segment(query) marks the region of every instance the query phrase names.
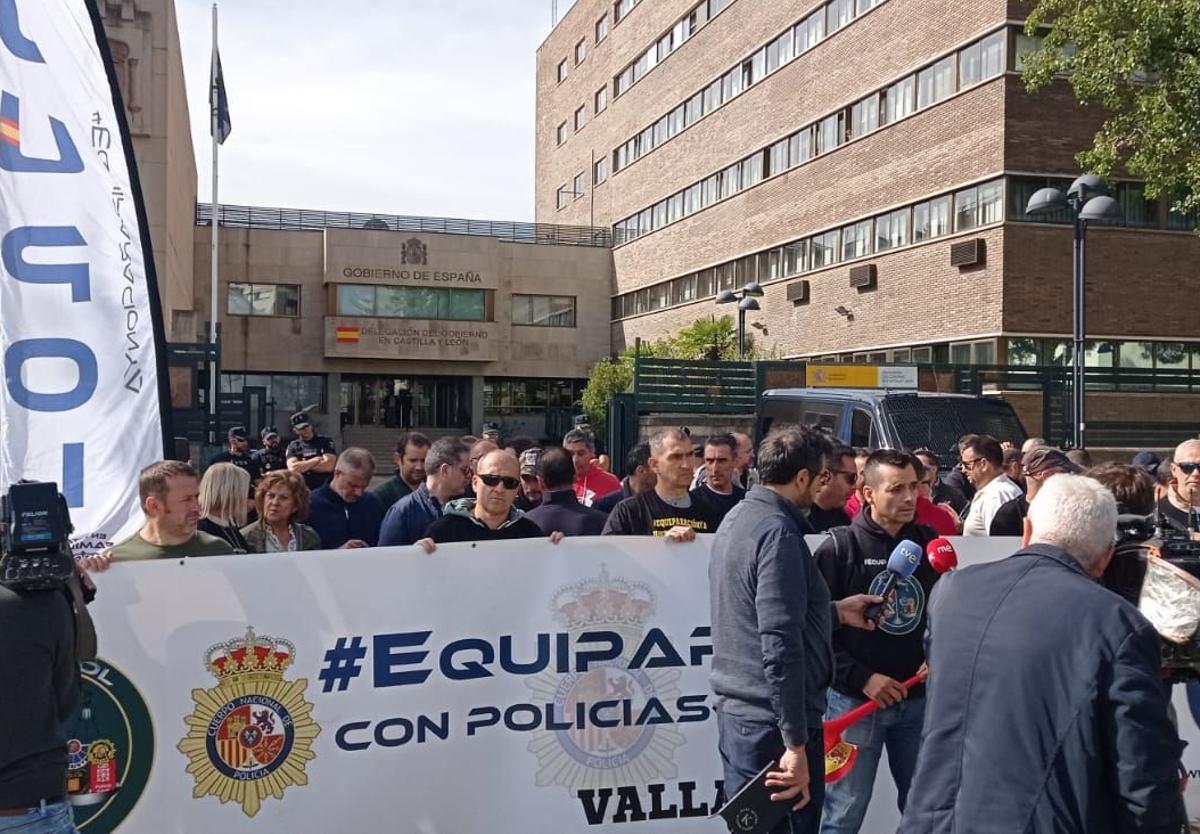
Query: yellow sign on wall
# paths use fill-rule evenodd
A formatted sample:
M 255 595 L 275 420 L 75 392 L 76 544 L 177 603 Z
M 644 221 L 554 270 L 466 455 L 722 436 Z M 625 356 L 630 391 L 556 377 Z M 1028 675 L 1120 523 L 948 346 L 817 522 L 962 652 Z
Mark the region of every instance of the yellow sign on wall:
M 917 368 L 913 366 L 889 366 L 836 364 L 832 365 L 819 365 L 809 364 L 806 368 L 806 386 L 812 387 L 859 388 L 881 388 L 915 390 L 918 386 Z

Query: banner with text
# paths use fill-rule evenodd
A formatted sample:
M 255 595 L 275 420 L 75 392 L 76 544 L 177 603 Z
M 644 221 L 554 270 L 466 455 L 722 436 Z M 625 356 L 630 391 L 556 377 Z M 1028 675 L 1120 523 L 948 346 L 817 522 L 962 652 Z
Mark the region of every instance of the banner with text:
M 155 320 L 158 305 L 135 171 L 131 169 L 124 115 L 114 104 L 114 82 L 102 28 L 85 0 L 0 1 L 0 254 L 4 272 L 0 282 L 0 345 L 5 383 L 0 398 L 0 490 L 20 479 L 57 481 L 69 504 L 81 551 L 97 550 L 131 531 L 139 523 L 137 472 L 164 454 Z
M 710 538 L 679 546 L 658 539 L 602 538 L 444 546 L 430 557 L 413 548 L 229 557 L 117 565 L 100 578 L 100 593 L 93 606 L 103 659 L 85 664 L 84 699 L 71 728 L 69 786 L 77 820 L 85 834 L 283 831 L 300 834 L 353 828 L 419 834 L 622 832 L 653 834 L 725 831 L 723 821 L 710 820 L 722 778 L 708 678 L 711 655 L 707 567 Z M 899 821 L 888 765 L 881 763 L 864 831 L 894 831 Z M 957 540 L 962 564 L 1002 557 L 1016 549 L 1015 540 Z M 1186 766 L 1200 768 L 1200 732 L 1180 686 L 1180 730 L 1191 742 Z

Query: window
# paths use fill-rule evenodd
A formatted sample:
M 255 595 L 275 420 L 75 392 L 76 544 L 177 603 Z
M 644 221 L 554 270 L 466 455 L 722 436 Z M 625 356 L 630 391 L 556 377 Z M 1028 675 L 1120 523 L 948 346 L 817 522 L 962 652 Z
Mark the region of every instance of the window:
M 1041 51 L 1043 39 L 1041 36 L 1031 36 L 1027 35 L 1023 32 L 1018 32 L 1016 37 L 1015 54 L 1015 69 L 1019 72 L 1023 70 L 1026 56 Z
M 594 96 L 594 113 L 598 114 L 604 111 L 607 107 L 608 91 L 607 85 L 597 90 Z
M 959 52 L 959 81 L 961 88 L 978 82 L 983 78 L 982 71 L 982 61 L 981 42 L 976 42 L 966 47 Z
M 978 189 L 973 187 L 954 193 L 954 228 L 956 232 L 969 230 L 978 226 Z
M 614 22 L 618 22 L 624 18 L 641 0 L 617 0 L 613 6 L 613 14 Z
M 878 4 L 884 0 L 857 0 L 856 7 L 856 14 L 861 15 L 878 5 Z
M 807 268 L 807 241 L 797 241 L 783 247 L 783 275 L 788 276 L 798 274 Z
M 556 208 L 560 210 L 566 207 L 570 201 L 570 193 L 565 185 L 559 187 L 556 192 Z
M 909 76 L 890 86 L 884 94 L 884 124 L 891 124 L 911 114 L 914 110 L 914 95 L 915 81 L 913 76 Z
M 766 55 L 766 71 L 770 73 L 791 61 L 794 56 L 794 40 L 793 29 L 789 28 L 784 34 L 768 45 Z
M 858 137 L 862 136 L 877 129 L 879 125 L 879 109 L 880 105 L 879 94 L 874 94 L 855 104 L 852 110 L 851 137 Z
M 981 79 L 989 79 L 1001 75 L 1004 71 L 1005 58 L 1007 41 L 1006 30 L 1001 30 L 981 40 Z
M 577 199 L 584 196 L 586 188 L 586 172 L 581 171 L 574 177 L 573 184 L 573 198 Z
M 574 112 L 574 130 L 577 131 L 581 130 L 586 123 L 586 106 L 581 106 Z
M 817 269 L 837 263 L 839 252 L 839 230 L 833 230 L 816 236 L 811 239 L 811 269 Z
M 841 145 L 844 140 L 844 112 L 839 112 L 821 120 L 818 126 L 818 135 L 817 154 L 826 153 Z
M 954 56 L 949 56 L 918 73 L 918 109 L 926 107 L 944 99 L 954 92 L 954 85 L 955 61 Z
M 877 252 L 883 252 L 898 247 L 908 245 L 908 228 L 909 210 L 905 208 L 878 217 L 875 221 L 875 248 Z
M 287 284 L 232 283 L 228 285 L 227 310 L 228 315 L 249 316 L 259 316 L 300 317 L 300 286 Z
M 767 176 L 772 176 L 782 172 L 789 167 L 789 160 L 788 156 L 789 144 L 789 140 L 785 139 L 773 144 L 769 151 L 769 168 L 767 172 Z
M 565 80 L 568 74 L 568 60 L 565 58 L 558 63 L 556 75 L 558 83 L 560 83 Z
M 582 39 L 577 42 L 574 51 L 574 58 L 576 66 L 580 64 L 585 60 L 587 53 L 587 43 L 586 39 Z
M 799 54 L 810 49 L 823 39 L 825 32 L 824 24 L 825 20 L 824 10 L 818 10 L 811 15 L 802 23 L 797 25 L 795 30 L 796 36 L 796 52 Z
M 757 184 L 762 180 L 763 174 L 763 161 L 764 155 L 761 153 L 757 153 L 745 159 L 742 163 L 742 189 L 749 188 Z
M 913 210 L 913 241 L 918 242 L 942 236 L 949 233 L 951 197 L 945 196 L 916 205 Z
M 623 70 L 614 80 L 615 96 L 619 96 L 627 90 L 632 84 L 634 80 L 633 75 L 633 67 L 631 66 Z
M 830 35 L 849 23 L 853 17 L 854 5 L 854 0 L 831 0 L 827 6 L 827 31 Z
M 1002 221 L 1004 204 L 1004 180 L 996 180 L 979 186 L 979 225 L 986 225 Z
M 1158 225 L 1158 201 L 1145 198 L 1145 184 L 1132 182 L 1123 182 L 1116 187 L 1115 195 L 1124 219 L 1124 225 L 1131 227 L 1154 227 Z
M 813 143 L 814 131 L 810 126 L 789 137 L 789 156 L 791 165 L 798 165 L 810 159 L 813 155 Z
M 850 260 L 871 254 L 872 220 L 865 220 L 842 228 L 842 260 Z
M 609 30 L 609 19 L 607 13 L 596 20 L 595 29 L 595 42 L 598 44 L 607 37 Z
M 424 287 L 403 287 L 352 285 L 338 285 L 338 311 L 340 315 L 449 320 L 487 321 L 486 290 L 473 290 Z
M 607 180 L 608 172 L 607 157 L 602 157 L 595 162 L 593 169 L 593 185 L 599 185 Z
M 576 326 L 575 298 L 570 296 L 552 296 L 512 294 L 512 325 L 562 327 L 572 328 Z
M 558 145 L 562 145 L 566 141 L 567 135 L 567 123 L 564 121 L 557 126 L 556 133 L 556 140 Z

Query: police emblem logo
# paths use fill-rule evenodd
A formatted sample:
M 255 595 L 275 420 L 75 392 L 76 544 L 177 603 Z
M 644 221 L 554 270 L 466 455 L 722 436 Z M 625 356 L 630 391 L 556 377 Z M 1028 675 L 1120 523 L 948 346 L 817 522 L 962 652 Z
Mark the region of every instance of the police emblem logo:
M 257 635 L 249 628 L 245 636 L 211 647 L 205 655 L 205 667 L 218 681 L 216 688 L 194 690 L 195 711 L 184 720 L 189 731 L 176 748 L 190 760 L 186 770 L 196 779 L 193 797 L 217 796 L 222 803 L 237 802 L 248 817 L 255 817 L 266 798 L 282 799 L 286 787 L 307 785 L 306 763 L 316 757 L 311 748 L 321 729 L 312 718 L 312 704 L 304 699 L 308 679 L 286 680 L 283 673 L 295 662 L 295 647 L 289 640 Z
M 572 791 L 585 787 L 612 787 L 642 780 L 676 777 L 675 752 L 686 740 L 672 721 L 671 710 L 680 694 L 680 670 L 672 668 L 629 668 L 629 656 L 644 636 L 645 625 L 655 613 L 656 597 L 648 585 L 613 576 L 602 567 L 600 574 L 559 589 L 551 601 L 555 621 L 574 637 L 590 631 L 607 630 L 620 634 L 625 648 L 620 657 L 591 664 L 586 670 L 560 674 L 548 670 L 526 681 L 535 701 L 548 704 L 554 718 L 564 728 L 536 731 L 527 749 L 538 758 L 538 787 L 558 785 Z M 602 702 L 613 706 L 605 711 L 595 709 Z
M 882 618 L 877 626 L 885 633 L 893 635 L 906 635 L 918 627 L 925 609 L 926 601 L 924 589 L 915 577 L 908 577 L 897 584 L 894 594 L 887 600 Z M 877 575 L 871 583 L 868 593 L 876 595 L 882 590 L 887 578 L 887 571 Z
M 752 832 L 758 825 L 758 814 L 752 809 L 747 808 L 740 811 L 736 818 L 736 825 L 739 830 L 745 832 Z

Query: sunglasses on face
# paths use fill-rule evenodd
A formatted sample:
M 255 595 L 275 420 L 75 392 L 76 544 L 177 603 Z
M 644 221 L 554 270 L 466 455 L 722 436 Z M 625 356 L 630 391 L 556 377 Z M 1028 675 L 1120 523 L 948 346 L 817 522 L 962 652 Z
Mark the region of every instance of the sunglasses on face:
M 972 468 L 983 459 L 962 459 L 960 462 L 960 466 L 964 471 L 968 471 L 972 469 Z
M 1200 470 L 1200 462 L 1176 462 L 1174 465 L 1179 468 L 1180 471 L 1189 476 Z
M 494 488 L 502 485 L 505 490 L 516 491 L 520 485 L 520 480 L 514 477 L 489 474 L 480 474 L 478 476 L 483 483 L 490 488 Z

